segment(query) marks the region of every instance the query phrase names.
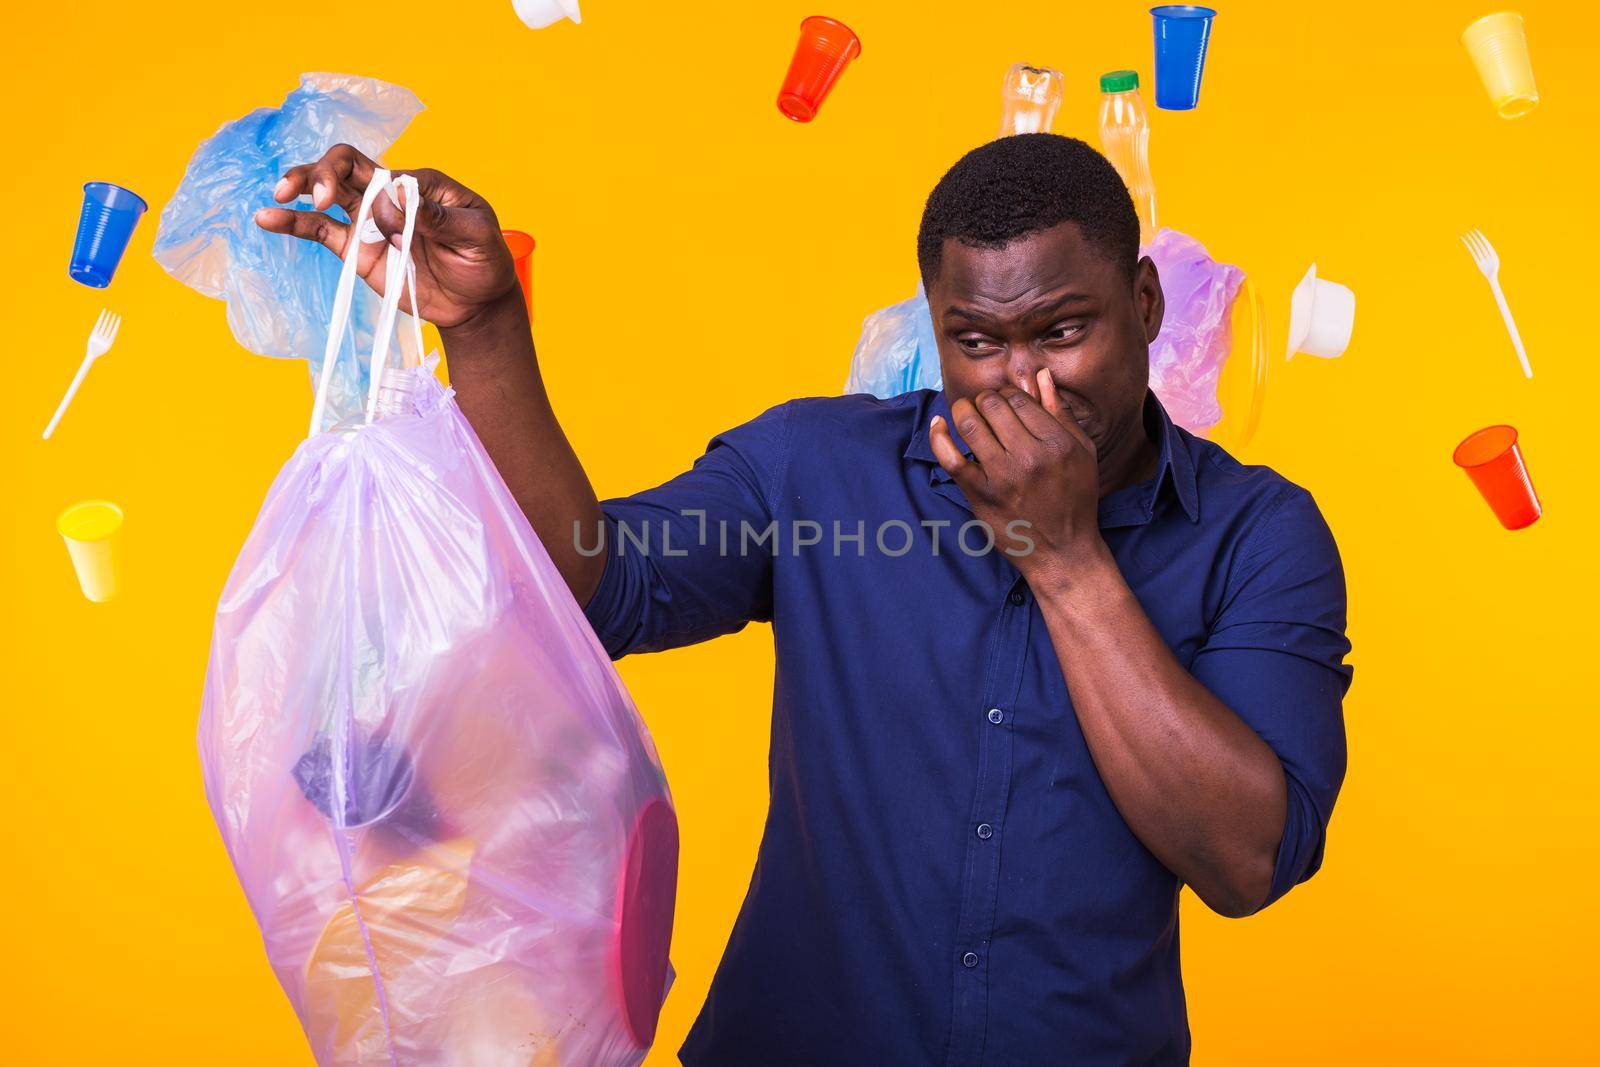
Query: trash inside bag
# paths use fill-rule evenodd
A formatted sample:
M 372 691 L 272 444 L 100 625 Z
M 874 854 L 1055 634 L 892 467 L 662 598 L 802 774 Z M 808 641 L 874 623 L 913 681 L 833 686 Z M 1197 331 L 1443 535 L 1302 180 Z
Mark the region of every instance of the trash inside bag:
M 676 886 L 678 826 L 656 749 L 606 652 L 429 359 L 416 368 L 384 370 L 376 355 L 369 369 L 382 384 L 371 421 L 311 435 L 280 472 L 230 575 L 217 610 L 200 720 L 199 745 L 208 801 L 265 942 L 267 955 L 320 1064 L 638 1065 L 646 1056 L 673 973 L 668 957 Z
M 195 150 L 179 187 L 162 212 L 153 255 L 170 274 L 201 293 L 227 302 L 227 320 L 235 338 L 245 349 L 264 356 L 308 359 L 313 376 L 319 373 L 341 260 L 322 246 L 262 231 L 252 220 L 256 209 L 279 206 L 271 193 L 286 169 L 316 160 L 337 143 L 348 143 L 377 160 L 424 107 L 410 90 L 374 79 L 332 73 L 309 73 L 279 108 L 263 108 L 226 124 Z M 335 421 L 356 412 L 367 394 L 367 370 L 355 353 L 371 349 L 378 298 L 364 288 L 356 293 L 351 328 L 327 402 Z M 335 205 L 328 213 L 344 222 L 349 217 Z
M 1231 348 L 1230 311 L 1245 274 L 1240 268 L 1215 262 L 1197 240 L 1174 230 L 1162 228 L 1140 254 L 1150 256 L 1157 266 L 1165 299 L 1165 315 L 1160 333 L 1149 349 L 1150 385 L 1175 422 L 1193 432 L 1202 433 L 1222 419 L 1217 396 L 1217 381 Z M 920 388 L 942 388 L 942 375 L 928 302 L 920 284 L 915 296 L 867 316 L 853 357 L 844 392 L 866 392 L 884 399 Z

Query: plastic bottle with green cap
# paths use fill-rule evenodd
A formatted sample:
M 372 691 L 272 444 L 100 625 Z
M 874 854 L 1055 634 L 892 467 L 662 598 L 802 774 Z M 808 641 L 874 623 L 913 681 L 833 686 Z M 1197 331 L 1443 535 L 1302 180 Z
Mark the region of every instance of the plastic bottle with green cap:
M 1136 71 L 1120 70 L 1104 74 L 1099 78 L 1102 97 L 1099 122 L 1101 144 L 1104 153 L 1122 177 L 1130 192 L 1140 221 L 1142 243 L 1153 237 L 1156 226 L 1155 188 L 1150 170 L 1148 153 L 1149 131 L 1147 111 L 1138 91 L 1139 78 Z

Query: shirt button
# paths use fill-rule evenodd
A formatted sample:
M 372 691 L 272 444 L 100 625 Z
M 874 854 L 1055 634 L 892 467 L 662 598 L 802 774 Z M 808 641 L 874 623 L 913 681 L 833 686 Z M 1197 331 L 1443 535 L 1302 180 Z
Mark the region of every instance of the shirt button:
M 976 967 L 979 961 L 979 957 L 974 952 L 967 952 L 962 958 L 961 962 L 965 967 L 970 968 Z
M 993 836 L 993 829 L 991 825 L 987 823 L 982 823 L 977 826 L 976 833 L 980 839 L 987 840 Z
M 1009 596 L 1009 600 L 1012 605 L 1022 605 L 1025 600 L 1024 594 L 1020 591 L 1012 591 Z
M 1002 710 L 998 708 L 991 708 L 987 714 L 988 720 L 994 724 L 1000 724 L 1004 718 L 1004 714 Z

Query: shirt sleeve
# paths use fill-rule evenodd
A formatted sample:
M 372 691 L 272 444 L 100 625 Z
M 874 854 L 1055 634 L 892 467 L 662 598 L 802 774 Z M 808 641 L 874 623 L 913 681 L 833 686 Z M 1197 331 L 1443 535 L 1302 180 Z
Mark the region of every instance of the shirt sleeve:
M 1346 636 L 1346 588 L 1342 565 L 1334 538 L 1309 493 L 1292 486 L 1254 524 L 1235 563 L 1220 613 L 1192 666 L 1194 676 L 1265 739 L 1281 761 L 1287 784 L 1286 819 L 1266 906 L 1315 873 L 1321 864 L 1327 826 L 1347 767 L 1342 702 L 1353 674 L 1343 660 L 1351 648 Z
M 740 630 L 750 621 L 770 621 L 772 606 L 772 568 L 778 495 L 788 460 L 791 404 L 772 408 L 747 423 L 714 437 L 690 470 L 657 487 L 631 496 L 601 501 L 607 558 L 599 585 L 585 607 L 585 615 L 611 658 L 679 647 Z M 585 530 L 580 539 L 580 550 L 593 548 L 596 534 Z

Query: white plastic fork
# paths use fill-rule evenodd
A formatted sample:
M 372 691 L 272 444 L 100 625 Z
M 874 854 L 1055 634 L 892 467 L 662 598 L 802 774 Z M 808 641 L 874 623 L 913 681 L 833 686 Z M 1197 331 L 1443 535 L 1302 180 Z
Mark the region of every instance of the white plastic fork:
M 120 328 L 121 316 L 103 309 L 88 340 L 85 356 L 70 386 L 43 434 L 45 441 L 50 438 L 74 397 L 92 364 L 110 349 Z
M 1481 231 L 1473 229 L 1460 236 L 1478 268 L 1487 280 L 1498 305 L 1504 324 L 1509 334 L 1526 377 L 1531 379 L 1533 375 L 1523 343 L 1498 279 L 1500 264 L 1498 253 Z

